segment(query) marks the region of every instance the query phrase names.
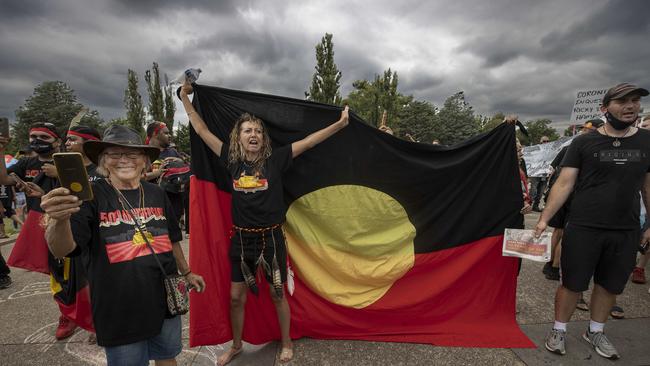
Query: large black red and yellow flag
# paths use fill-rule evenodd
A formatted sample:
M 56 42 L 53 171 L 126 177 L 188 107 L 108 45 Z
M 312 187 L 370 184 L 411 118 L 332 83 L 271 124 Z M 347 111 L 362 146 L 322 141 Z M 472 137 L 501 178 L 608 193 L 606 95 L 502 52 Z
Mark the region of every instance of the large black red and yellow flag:
M 501 244 L 504 227 L 521 227 L 524 218 L 518 213 L 523 205 L 516 156 L 514 127 L 503 125 L 486 134 L 452 147 L 406 142 L 366 125 L 352 112 L 350 125 L 326 141 L 296 158 L 284 179 L 285 197 L 288 209 L 285 229 L 290 264 L 295 274 L 295 291 L 290 297 L 292 338 L 302 337 L 426 343 L 448 346 L 490 347 L 532 347 L 532 343 L 520 330 L 515 319 L 517 259 L 501 257 Z M 230 225 L 230 182 L 213 152 L 192 132 L 192 143 L 191 228 L 190 263 L 192 270 L 203 275 L 207 283 L 206 293 L 191 295 L 190 342 L 192 346 L 223 343 L 231 339 L 229 312 L 230 267 L 228 256 Z M 226 140 L 237 117 L 244 112 L 252 113 L 265 121 L 275 146 L 287 145 L 339 119 L 341 108 L 295 99 L 196 85 L 193 103 L 214 134 Z M 244 340 L 257 344 L 280 338 L 275 310 L 264 283 L 257 298 L 249 293 L 244 324 Z

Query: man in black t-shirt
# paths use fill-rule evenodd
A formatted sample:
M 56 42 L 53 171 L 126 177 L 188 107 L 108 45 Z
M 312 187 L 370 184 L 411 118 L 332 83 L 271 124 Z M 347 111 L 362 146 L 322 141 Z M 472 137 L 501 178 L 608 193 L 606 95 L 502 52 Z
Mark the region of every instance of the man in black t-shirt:
M 0 159 L 0 184 L 9 185 L 16 185 L 19 189 L 24 191 L 30 191 L 35 188 L 31 183 L 42 172 L 51 177 L 54 176 L 55 169 L 52 163 L 52 155 L 60 149 L 62 143 L 61 138 L 54 124 L 45 122 L 34 123 L 30 126 L 29 135 L 30 148 L 39 155 L 35 157 L 21 159 L 7 170 L 4 159 Z M 38 208 L 40 204 L 40 198 L 29 197 L 29 192 L 27 192 L 27 209 L 32 210 Z M 3 153 L 9 139 L 0 136 L 0 153 Z M 18 178 L 26 183 L 26 185 L 9 175 L 13 172 Z M 46 191 L 52 187 L 40 187 Z
M 578 136 L 572 142 L 561 165 L 562 171 L 550 194 L 549 201 L 536 226 L 536 235 L 545 230 L 550 219 L 573 193 L 569 219 L 565 229 L 561 257 L 561 284 L 557 291 L 555 301 L 555 322 L 552 330 L 546 340 L 545 346 L 550 352 L 565 354 L 566 323 L 570 320 L 581 292 L 587 290 L 593 275 L 594 287 L 591 299 L 591 322 L 582 337 L 590 343 L 599 355 L 611 359 L 619 359 L 619 353 L 604 334 L 604 325 L 615 302 L 616 296 L 622 292 L 633 269 L 639 244 L 639 191 L 643 192 L 646 209 L 650 207 L 647 199 L 650 189 L 650 132 L 632 126 L 639 114 L 641 97 L 649 94 L 648 90 L 624 83 L 609 89 L 603 98 L 601 110 L 607 119 L 607 123 L 596 132 Z M 650 230 L 646 230 L 640 242 L 647 244 L 650 240 Z
M 157 121 L 148 124 L 146 131 L 147 136 L 145 143 L 160 149 L 159 159 L 164 161 L 160 169 L 150 171 L 145 174 L 146 180 L 158 185 L 167 168 L 167 164 L 173 161 L 177 161 L 183 163 L 183 159 L 176 149 L 172 147 L 171 134 L 165 123 Z M 182 192 L 171 192 L 166 189 L 166 193 L 172 205 L 176 219 L 180 220 L 184 212 L 184 204 L 183 202 L 184 196 Z
M 88 252 L 84 252 L 81 256 L 67 257 L 59 260 L 50 255 L 48 256 L 49 260 L 50 279 L 54 294 L 54 298 L 60 310 L 59 325 L 55 333 L 57 339 L 65 339 L 73 334 L 78 325 L 89 331 L 94 332 L 89 305 L 90 301 L 84 288 L 87 284 L 87 276 L 84 267 L 89 260 Z M 98 141 L 102 139 L 100 133 L 92 127 L 78 125 L 70 128 L 67 133 L 65 145 L 67 151 L 81 153 L 88 177 L 91 183 L 103 177 L 97 172 L 97 168 L 83 151 L 83 144 L 87 141 Z M 48 177 L 41 173 L 35 180 L 53 188 L 60 186 L 57 176 Z M 76 298 L 79 296 L 85 296 L 85 298 Z
M 559 261 L 561 248 L 560 244 L 563 234 L 571 201 L 571 196 L 562 206 L 548 222 L 548 226 L 554 228 L 551 239 L 551 260 L 547 262 L 543 269 L 546 279 L 558 281 L 560 278 Z M 552 170 L 549 179 L 549 191 L 556 182 L 561 170 L 561 164 L 568 149 L 569 145 L 562 148 L 551 163 Z M 595 132 L 597 128 L 601 127 L 604 123 L 601 119 L 595 119 L 585 123 L 580 132 L 580 134 Z M 581 297 L 578 304 L 578 308 L 582 310 L 588 310 L 586 304 Z M 545 203 L 548 199 L 548 191 L 545 196 Z

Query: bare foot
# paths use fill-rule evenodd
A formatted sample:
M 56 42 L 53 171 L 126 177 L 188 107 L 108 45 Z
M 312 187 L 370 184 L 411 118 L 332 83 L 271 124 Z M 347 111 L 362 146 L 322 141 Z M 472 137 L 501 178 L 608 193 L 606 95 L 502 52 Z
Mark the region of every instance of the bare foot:
M 281 351 L 279 359 L 281 363 L 285 363 L 291 361 L 293 357 L 293 349 L 290 347 L 283 347 Z
M 220 356 L 217 361 L 217 365 L 219 366 L 223 366 L 227 364 L 232 361 L 233 358 L 243 351 L 243 347 L 241 347 L 241 346 L 237 348 L 233 346 L 225 353 Z

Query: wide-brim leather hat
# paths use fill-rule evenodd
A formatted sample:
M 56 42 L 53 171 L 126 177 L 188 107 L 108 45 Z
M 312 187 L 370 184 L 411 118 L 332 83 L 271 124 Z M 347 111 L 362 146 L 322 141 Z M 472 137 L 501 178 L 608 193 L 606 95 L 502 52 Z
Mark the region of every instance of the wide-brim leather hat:
M 101 153 L 108 147 L 126 147 L 140 150 L 148 156 L 152 162 L 156 160 L 160 153 L 160 148 L 143 144 L 141 136 L 137 132 L 132 129 L 122 125 L 112 125 L 104 133 L 104 138 L 100 141 L 95 141 L 91 140 L 84 142 L 83 147 L 84 152 L 89 159 L 95 164 L 97 165 Z

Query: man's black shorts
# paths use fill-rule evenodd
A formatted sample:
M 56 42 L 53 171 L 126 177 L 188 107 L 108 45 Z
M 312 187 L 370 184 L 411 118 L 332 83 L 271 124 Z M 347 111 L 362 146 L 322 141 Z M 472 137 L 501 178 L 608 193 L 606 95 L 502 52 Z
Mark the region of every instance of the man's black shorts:
M 622 293 L 634 267 L 640 238 L 640 230 L 607 230 L 577 226 L 570 223 L 566 226 L 563 238 L 561 256 L 561 280 L 564 287 L 575 292 L 587 291 L 592 275 L 595 283 L 601 286 L 611 293 L 617 295 Z

